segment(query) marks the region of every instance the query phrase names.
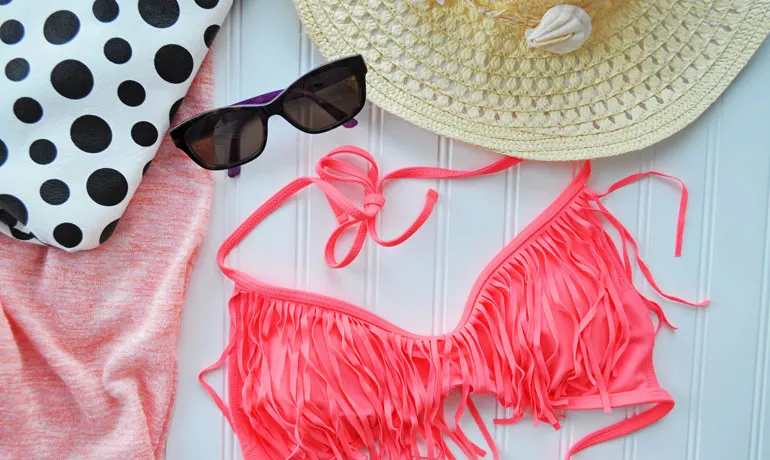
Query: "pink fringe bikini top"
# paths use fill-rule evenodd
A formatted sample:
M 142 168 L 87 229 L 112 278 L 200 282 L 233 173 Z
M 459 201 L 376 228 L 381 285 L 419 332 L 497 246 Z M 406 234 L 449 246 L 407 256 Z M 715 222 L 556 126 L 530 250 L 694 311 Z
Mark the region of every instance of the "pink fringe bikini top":
M 327 154 L 316 166 L 317 177 L 303 177 L 289 183 L 245 220 L 220 248 L 217 260 L 224 274 L 236 284 L 230 303 L 230 342 L 219 361 L 202 372 L 200 380 L 236 431 L 245 458 L 260 460 L 309 459 L 405 459 L 454 460 L 453 450 L 475 460 L 486 453 L 463 433 L 459 422 L 466 409 L 476 421 L 495 459 L 501 457 L 470 395 L 492 394 L 503 407 L 512 408 L 513 418 L 493 420 L 498 424 L 514 424 L 526 413 L 557 428 L 567 409 L 602 409 L 641 404 L 653 405 L 639 414 L 584 437 L 570 448 L 567 458 L 588 447 L 638 430 L 664 417 L 675 406 L 671 396 L 659 386 L 653 368 L 652 354 L 655 335 L 661 324 L 669 325 L 659 304 L 641 295 L 631 283 L 633 249 L 638 266 L 652 287 L 666 299 L 699 306 L 661 292 L 643 261 L 629 232 L 599 201 L 603 196 L 650 173 L 676 180 L 683 187 L 675 253 L 680 253 L 688 191 L 678 179 L 655 172 L 632 175 L 599 194 L 587 187 L 591 166 L 587 161 L 566 190 L 486 266 L 469 295 L 460 324 L 451 332 L 438 336 L 418 336 L 350 303 L 318 294 L 269 285 L 225 265 L 225 257 L 254 227 L 294 194 L 313 183 L 324 193 L 339 222 L 325 249 L 327 263 L 335 269 L 349 264 L 361 250 L 367 235 L 383 247 L 403 243 L 428 219 L 438 194 L 429 189 L 422 212 L 400 237 L 383 241 L 376 231 L 375 218 L 385 202 L 382 193 L 386 181 L 407 178 L 450 179 L 497 173 L 520 161 L 509 157 L 472 172 L 428 167 L 404 168 L 381 177 L 372 156 L 357 147 L 343 146 Z M 228 360 L 229 405 L 224 403 L 203 379 L 204 374 L 223 365 Z M 336 181 L 357 184 L 364 189 L 363 208 L 359 208 L 333 185 Z M 350 228 L 356 234 L 351 248 L 342 261 L 335 261 L 335 246 L 340 235 Z M 450 392 L 460 393 L 460 403 L 454 417 L 445 417 L 444 402 Z M 622 252 L 618 250 L 601 222 L 603 217 L 621 234 Z M 365 159 L 370 166 L 365 172 L 348 161 L 350 155 Z M 658 317 L 657 330 L 649 312 Z

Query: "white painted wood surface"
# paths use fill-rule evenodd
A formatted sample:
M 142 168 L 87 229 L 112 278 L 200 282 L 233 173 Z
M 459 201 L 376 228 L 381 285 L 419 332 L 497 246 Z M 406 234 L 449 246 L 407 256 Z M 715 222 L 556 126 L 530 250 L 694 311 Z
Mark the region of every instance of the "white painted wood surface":
M 657 339 L 655 362 L 660 382 L 674 397 L 678 406 L 663 421 L 632 436 L 596 447 L 576 457 L 583 460 L 713 460 L 770 458 L 770 421 L 767 417 L 770 349 L 768 323 L 770 146 L 770 45 L 766 43 L 725 94 L 694 124 L 671 138 L 642 152 L 595 162 L 592 184 L 599 188 L 631 173 L 653 168 L 683 178 L 691 195 L 683 258 L 672 257 L 678 196 L 672 186 L 658 180 L 645 181 L 614 194 L 606 204 L 637 237 L 646 258 L 663 288 L 690 299 L 710 297 L 714 303 L 703 311 L 662 302 L 677 331 L 662 330 Z M 578 165 L 528 163 L 505 174 L 459 182 L 403 181 L 391 184 L 380 221 L 383 235 L 400 232 L 419 208 L 426 187 L 436 187 L 442 197 L 433 216 L 420 232 L 401 246 L 383 249 L 369 244 L 356 262 L 344 270 L 329 270 L 323 262 L 323 245 L 335 222 L 319 192 L 305 193 L 270 217 L 231 257 L 231 264 L 269 281 L 321 292 L 361 304 L 410 331 L 433 334 L 452 328 L 459 319 L 466 296 L 480 270 L 512 236 L 546 206 L 564 188 Z M 197 383 L 198 372 L 216 359 L 225 345 L 228 322 L 225 305 L 231 288 L 214 263 L 215 250 L 228 233 L 275 190 L 297 176 L 309 174 L 316 159 L 339 144 L 355 144 L 370 149 L 385 171 L 408 165 L 438 165 L 465 169 L 489 163 L 495 155 L 429 133 L 372 106 L 359 116 L 360 126 L 311 137 L 299 133 L 279 118 L 271 120 L 267 151 L 234 181 L 219 174 L 208 236 L 193 274 L 178 348 L 179 386 L 167 449 L 168 460 L 240 459 L 236 440 L 217 409 Z M 238 0 L 216 43 L 217 103 L 223 105 L 287 85 L 299 75 L 321 63 L 322 57 L 304 34 L 290 1 L 268 0 Z M 628 415 L 626 410 L 607 415 L 599 412 L 571 412 L 560 433 L 541 423 L 536 429 L 527 419 L 511 427 L 496 427 L 493 432 L 505 460 L 556 460 L 562 458 L 567 446 L 580 436 Z M 478 398 L 488 421 L 498 409 L 492 399 Z M 212 385 L 222 393 L 225 378 L 221 373 L 211 376 Z M 483 439 L 470 421 L 464 423 L 479 443 Z M 636 273 L 638 287 L 651 291 Z

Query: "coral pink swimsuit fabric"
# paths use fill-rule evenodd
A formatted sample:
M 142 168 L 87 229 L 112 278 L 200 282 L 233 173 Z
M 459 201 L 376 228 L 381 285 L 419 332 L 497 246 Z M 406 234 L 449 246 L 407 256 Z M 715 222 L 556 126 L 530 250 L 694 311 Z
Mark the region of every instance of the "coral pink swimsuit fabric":
M 22 244 L 0 235 L 0 452 L 0 460 L 21 459 L 161 459 L 175 393 L 177 371 L 175 353 L 188 275 L 206 228 L 213 187 L 211 175 L 193 163 L 166 139 L 111 239 L 95 250 L 71 254 L 55 249 Z M 206 61 L 179 112 L 182 117 L 210 109 L 213 82 L 211 63 Z
M 299 178 L 287 185 L 252 214 L 222 245 L 217 259 L 225 275 L 236 283 L 230 303 L 231 339 L 220 360 L 202 373 L 201 382 L 236 430 L 246 459 L 272 460 L 297 459 L 455 459 L 452 444 L 471 460 L 486 454 L 484 449 L 470 441 L 458 423 L 466 408 L 478 424 L 495 460 L 500 455 L 469 395 L 490 394 L 513 412 L 513 418 L 493 421 L 500 424 L 513 424 L 526 413 L 557 428 L 567 409 L 601 409 L 640 404 L 653 404 L 640 414 L 589 435 L 570 448 L 567 458 L 587 447 L 635 431 L 664 417 L 674 406 L 672 398 L 658 383 L 653 368 L 652 352 L 656 330 L 650 313 L 656 314 L 660 324 L 668 324 L 659 305 L 639 293 L 631 284 L 633 238 L 600 202 L 602 195 L 587 187 L 591 165 L 586 163 L 563 193 L 491 261 L 478 278 L 468 298 L 463 317 L 454 331 L 435 337 L 412 334 L 355 305 L 322 295 L 269 285 L 225 265 L 226 256 L 255 226 L 298 191 L 314 183 L 326 196 L 339 222 L 326 247 L 326 262 L 333 267 L 346 266 L 359 252 L 367 235 L 385 247 L 401 243 L 418 230 L 430 214 L 438 196 L 433 190 L 427 192 L 424 209 L 400 237 L 382 241 L 375 228 L 376 215 L 385 203 L 382 193 L 385 182 L 407 178 L 449 179 L 497 173 L 519 162 L 509 157 L 475 171 L 455 171 L 437 168 L 405 168 L 381 177 L 373 159 L 362 149 L 346 145 L 331 152 L 316 167 L 318 177 Z M 229 405 L 222 401 L 203 380 L 204 374 L 228 361 Z M 359 208 L 333 185 L 339 182 L 356 183 L 364 189 L 363 208 Z M 355 234 L 353 245 L 342 261 L 336 261 L 334 251 L 339 235 L 350 228 Z M 461 394 L 461 403 L 453 417 L 445 417 L 444 400 L 453 390 Z M 603 218 L 620 232 L 623 243 L 619 252 L 603 225 Z M 677 240 L 679 254 L 687 199 L 683 185 Z M 645 264 L 636 256 L 636 260 L 650 284 L 667 299 L 688 303 L 660 292 Z M 616 183 L 609 192 L 649 174 L 669 177 L 655 172 L 635 175 Z M 347 160 L 353 155 L 369 162 L 368 171 L 362 171 Z

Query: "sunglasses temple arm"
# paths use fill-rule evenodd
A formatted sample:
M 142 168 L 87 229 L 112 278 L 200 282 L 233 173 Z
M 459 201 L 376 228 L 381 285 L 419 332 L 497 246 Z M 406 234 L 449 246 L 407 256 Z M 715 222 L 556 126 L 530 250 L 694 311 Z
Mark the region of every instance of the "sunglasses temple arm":
M 265 104 L 270 102 L 283 92 L 285 90 L 276 90 L 241 101 L 231 105 L 233 106 L 246 105 L 252 105 Z
M 241 147 L 240 142 L 240 137 L 236 136 L 233 136 L 230 141 L 230 147 L 229 151 L 230 161 L 234 162 L 238 162 L 238 153 Z

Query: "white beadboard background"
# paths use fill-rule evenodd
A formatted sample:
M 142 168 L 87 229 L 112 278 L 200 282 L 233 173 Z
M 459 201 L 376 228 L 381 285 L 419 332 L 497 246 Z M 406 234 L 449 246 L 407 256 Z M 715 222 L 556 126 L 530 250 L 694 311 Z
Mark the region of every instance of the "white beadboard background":
M 766 43 L 728 90 L 696 123 L 669 139 L 642 152 L 594 162 L 593 184 L 598 190 L 627 175 L 652 168 L 681 177 L 690 189 L 691 197 L 683 258 L 672 257 L 678 195 L 674 186 L 652 179 L 621 190 L 606 200 L 607 205 L 635 235 L 659 283 L 670 292 L 693 299 L 712 298 L 712 306 L 701 310 L 663 302 L 665 310 L 679 331 L 662 330 L 657 339 L 655 362 L 660 381 L 678 403 L 666 419 L 632 436 L 601 445 L 575 457 L 579 460 L 694 460 L 770 459 L 768 292 L 770 272 L 770 45 Z M 411 240 L 395 248 L 367 247 L 356 262 L 344 270 L 327 269 L 322 248 L 336 221 L 318 190 L 306 192 L 271 216 L 229 259 L 233 265 L 272 282 L 323 292 L 363 305 L 404 328 L 421 333 L 436 333 L 452 328 L 459 319 L 465 299 L 478 273 L 499 249 L 563 189 L 579 165 L 528 162 L 502 175 L 462 181 L 396 181 L 386 191 L 388 201 L 381 215 L 382 235 L 392 235 L 404 229 L 419 210 L 426 187 L 435 187 L 442 197 L 431 219 Z M 427 132 L 370 105 L 360 114 L 358 127 L 315 136 L 300 134 L 279 117 L 271 120 L 267 151 L 234 181 L 219 173 L 208 236 L 193 272 L 178 349 L 179 385 L 167 450 L 168 460 L 233 460 L 241 458 L 236 439 L 217 409 L 197 383 L 197 373 L 217 358 L 226 343 L 228 322 L 225 305 L 231 288 L 214 263 L 215 251 L 228 233 L 275 190 L 297 176 L 309 174 L 316 160 L 339 144 L 355 144 L 371 150 L 384 171 L 411 165 L 436 165 L 461 169 L 478 167 L 495 159 L 495 155 Z M 216 101 L 219 106 L 282 87 L 324 61 L 304 32 L 289 0 L 238 0 L 216 43 Z M 622 408 L 609 415 L 598 412 L 571 412 L 560 432 L 543 423 L 534 428 L 529 418 L 513 426 L 492 429 L 505 460 L 560 460 L 573 440 L 630 414 Z M 502 411 L 491 398 L 477 398 L 487 420 Z M 209 379 L 218 392 L 224 392 L 224 374 L 215 372 Z M 482 446 L 484 441 L 469 419 L 464 423 Z M 636 283 L 645 292 L 651 292 L 637 270 Z

